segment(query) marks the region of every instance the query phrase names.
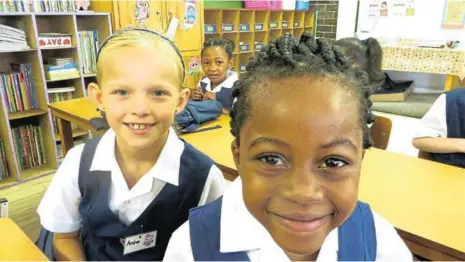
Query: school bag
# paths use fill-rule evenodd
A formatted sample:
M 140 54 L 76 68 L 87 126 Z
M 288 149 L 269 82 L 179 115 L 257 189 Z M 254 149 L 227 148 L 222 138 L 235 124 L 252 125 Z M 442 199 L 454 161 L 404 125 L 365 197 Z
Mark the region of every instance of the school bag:
M 238 252 L 220 253 L 220 228 L 221 214 L 222 196 L 220 198 L 207 205 L 191 209 L 189 217 L 190 236 L 193 255 L 195 261 L 250 261 L 246 252 Z M 358 201 L 355 210 L 351 215 L 338 229 L 338 261 L 376 261 L 377 246 L 376 233 L 373 214 L 368 204 Z
M 181 133 L 186 133 L 193 132 L 199 129 L 200 124 L 216 119 L 222 114 L 222 106 L 220 102 L 216 100 L 209 100 L 201 101 L 189 100 L 184 110 L 179 113 L 175 116 L 175 121 L 179 128 Z

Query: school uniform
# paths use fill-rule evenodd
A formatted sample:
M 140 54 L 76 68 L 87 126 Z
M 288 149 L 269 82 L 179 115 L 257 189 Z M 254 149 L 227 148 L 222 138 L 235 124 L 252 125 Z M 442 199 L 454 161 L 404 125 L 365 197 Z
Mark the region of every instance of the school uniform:
M 458 88 L 440 95 L 429 110 L 421 120 L 419 127 L 413 138 L 432 137 L 455 138 L 461 138 L 465 139 L 465 88 Z M 449 153 L 445 154 L 437 153 L 429 153 L 432 159 L 438 162 L 459 167 L 465 168 L 465 153 Z
M 210 204 L 191 210 L 189 221 L 185 223 L 177 230 L 173 234 L 168 246 L 164 261 L 224 261 L 228 260 L 267 261 L 290 261 L 283 250 L 276 244 L 268 232 L 248 211 L 243 200 L 241 179 L 237 178 L 228 188 L 222 197 Z M 372 217 L 372 224 L 368 223 L 357 231 L 349 231 L 345 230 L 342 234 L 346 235 L 343 241 L 351 248 L 339 249 L 340 235 L 340 229 L 336 228 L 328 235 L 323 244 L 318 255 L 317 261 L 360 260 L 412 261 L 412 255 L 391 224 L 374 212 L 366 213 L 368 206 L 361 203 L 359 207 L 364 217 Z M 193 213 L 199 212 L 203 213 L 204 223 L 199 223 L 197 215 L 192 221 Z M 358 252 L 366 259 L 350 259 L 353 252 Z M 211 212 L 208 207 L 214 206 L 222 202 L 216 212 Z M 366 237 L 371 241 L 362 242 L 360 247 L 360 236 Z M 212 235 L 213 231 L 219 231 Z
M 169 135 L 156 163 L 130 190 L 115 157 L 115 132 L 110 129 L 99 139 L 93 139 L 70 150 L 57 171 L 37 210 L 42 226 L 51 232 L 60 233 L 74 232 L 80 230 L 82 242 L 87 260 L 162 260 L 168 241 L 173 231 L 188 219 L 188 209 L 213 201 L 222 195 L 225 188 L 224 178 L 220 170 L 214 165 L 212 160 L 188 144 L 179 139 L 173 129 L 169 129 Z
M 231 110 L 233 104 L 232 91 L 233 84 L 238 80 L 238 74 L 231 70 L 229 70 L 224 81 L 213 89 L 212 89 L 211 85 L 211 81 L 208 77 L 204 77 L 200 80 L 199 85 L 203 93 L 212 92 L 216 94 L 216 100 L 222 104 L 223 108 L 229 111 Z

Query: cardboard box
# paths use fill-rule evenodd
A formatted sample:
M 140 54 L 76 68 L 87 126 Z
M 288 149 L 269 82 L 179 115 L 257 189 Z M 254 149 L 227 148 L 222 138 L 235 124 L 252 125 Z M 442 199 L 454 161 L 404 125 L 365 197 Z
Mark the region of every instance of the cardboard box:
M 405 101 L 412 91 L 412 87 L 410 85 L 410 87 L 405 90 L 405 91 L 400 93 L 380 94 L 372 94 L 370 98 L 372 102 L 401 102 Z
M 46 33 L 42 34 L 39 34 L 39 45 L 40 49 L 54 48 L 61 47 L 72 47 L 71 35 L 66 34 L 50 33 Z

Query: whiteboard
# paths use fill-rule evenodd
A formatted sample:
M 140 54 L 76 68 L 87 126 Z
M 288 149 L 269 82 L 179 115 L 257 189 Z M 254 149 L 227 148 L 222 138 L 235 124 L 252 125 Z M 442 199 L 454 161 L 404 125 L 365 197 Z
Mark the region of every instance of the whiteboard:
M 443 14 L 445 9 L 446 0 L 414 0 L 414 16 L 396 16 L 392 15 L 384 16 L 369 16 L 369 13 L 374 11 L 369 6 L 376 0 L 360 0 L 357 30 L 356 36 L 362 39 L 369 37 L 373 37 L 387 41 L 390 44 L 394 44 L 396 38 L 417 38 L 425 40 L 439 40 L 444 41 L 453 40 L 457 40 L 461 42 L 459 46 L 461 49 L 465 47 L 465 29 L 442 29 Z M 396 10 L 390 8 L 397 2 L 408 2 L 397 0 L 385 0 L 388 4 L 388 11 L 392 13 Z

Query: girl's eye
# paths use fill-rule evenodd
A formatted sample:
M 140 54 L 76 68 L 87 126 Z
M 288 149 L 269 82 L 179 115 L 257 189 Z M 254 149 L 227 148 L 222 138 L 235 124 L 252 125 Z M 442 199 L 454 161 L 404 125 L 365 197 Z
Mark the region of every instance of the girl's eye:
M 222 61 L 218 61 L 216 62 L 218 65 L 224 63 Z
M 153 96 L 164 96 L 166 93 L 163 91 L 161 91 L 157 90 L 159 91 L 154 91 L 153 94 Z
M 281 166 L 285 165 L 285 162 L 280 156 L 276 155 L 263 155 L 265 156 L 260 156 L 258 159 L 262 162 L 268 165 L 279 166 Z
M 128 95 L 128 91 L 124 90 L 119 90 L 115 91 L 115 93 L 121 96 L 125 96 Z
M 208 62 L 203 62 L 204 65 L 208 65 L 210 63 Z
M 324 169 L 331 168 L 339 168 L 343 167 L 348 164 L 348 162 L 337 158 L 328 158 L 326 159 L 325 159 L 320 167 L 320 168 Z

